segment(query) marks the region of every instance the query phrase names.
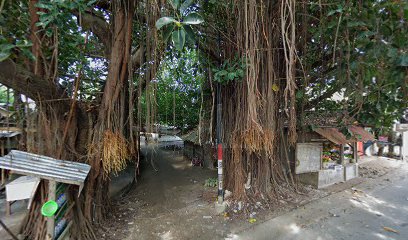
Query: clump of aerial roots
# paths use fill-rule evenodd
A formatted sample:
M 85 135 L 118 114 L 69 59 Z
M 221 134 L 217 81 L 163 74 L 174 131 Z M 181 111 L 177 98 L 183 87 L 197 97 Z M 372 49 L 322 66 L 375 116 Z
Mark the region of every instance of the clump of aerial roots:
M 127 142 L 121 134 L 117 133 L 108 130 L 104 132 L 103 140 L 102 163 L 105 176 L 107 176 L 111 173 L 116 174 L 125 168 L 127 160 L 129 157 L 129 151 Z

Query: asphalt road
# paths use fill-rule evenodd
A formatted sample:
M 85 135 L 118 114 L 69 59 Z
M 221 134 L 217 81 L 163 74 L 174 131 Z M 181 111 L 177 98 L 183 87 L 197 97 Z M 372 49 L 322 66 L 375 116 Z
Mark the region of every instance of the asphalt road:
M 363 183 L 351 189 L 331 195 L 296 209 L 291 212 L 245 230 L 243 232 L 231 235 L 229 239 L 249 239 L 253 240 L 264 239 L 272 239 L 276 240 L 281 239 L 299 239 L 303 240 L 314 239 L 357 239 L 361 240 L 384 239 L 399 239 L 404 240 L 408 239 L 408 167 L 404 165 L 394 172 L 377 179 Z

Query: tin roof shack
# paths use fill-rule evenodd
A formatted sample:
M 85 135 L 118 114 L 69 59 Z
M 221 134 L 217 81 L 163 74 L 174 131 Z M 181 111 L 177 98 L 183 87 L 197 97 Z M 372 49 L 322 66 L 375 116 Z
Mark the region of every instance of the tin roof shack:
M 214 150 L 210 144 L 202 142 L 199 141 L 198 129 L 194 129 L 187 134 L 181 137 L 184 141 L 184 148 L 183 152 L 184 156 L 185 156 L 193 162 L 193 160 L 197 160 L 202 163 L 203 166 L 206 167 L 210 168 L 214 168 L 216 163 L 214 156 Z
M 45 205 L 51 201 L 55 202 L 58 206 L 53 213 L 47 214 L 40 212 L 46 217 L 47 225 L 47 239 L 60 240 L 69 238 L 70 232 L 70 228 L 75 220 L 72 216 L 73 208 L 75 201 L 68 198 L 68 189 L 73 185 L 79 185 L 78 198 L 80 194 L 91 167 L 87 164 L 70 161 L 55 159 L 50 157 L 19 151 L 13 150 L 7 155 L 0 158 L 0 168 L 10 170 L 17 174 L 36 177 L 42 180 L 48 181 L 48 193 L 47 198 L 48 202 L 39 202 Z
M 346 129 L 352 137 L 348 138 L 337 128 L 333 127 L 313 127 L 311 132 L 305 134 L 303 143 L 297 143 L 295 154 L 295 171 L 300 182 L 311 185 L 317 188 L 321 188 L 329 186 L 336 183 L 347 181 L 358 176 L 358 164 L 357 141 L 363 141 L 374 140 L 373 136 L 362 128 L 357 126 L 348 126 Z

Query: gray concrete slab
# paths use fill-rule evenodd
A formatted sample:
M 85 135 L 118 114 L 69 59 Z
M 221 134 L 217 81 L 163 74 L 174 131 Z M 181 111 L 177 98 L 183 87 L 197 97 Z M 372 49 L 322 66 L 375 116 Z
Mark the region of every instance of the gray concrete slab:
M 10 216 L 7 216 L 5 210 L 6 209 L 5 204 L 6 202 L 5 197 L 2 193 L 0 196 L 0 218 L 9 229 L 17 236 L 19 232 L 22 223 L 28 211 L 27 208 L 27 202 L 23 201 L 18 201 L 14 203 L 11 207 L 12 212 Z M 12 238 L 0 225 L 0 239 L 3 240 L 7 240 L 12 239 Z
M 294 210 L 286 214 L 254 226 L 239 233 L 231 234 L 228 239 L 272 239 L 276 240 L 281 239 L 300 239 L 304 240 L 313 239 L 357 239 L 361 240 L 370 239 L 408 239 L 408 167 L 405 165 L 391 174 L 388 174 L 380 178 L 360 184 L 358 187 L 331 195 Z M 389 232 L 394 229 L 398 233 Z

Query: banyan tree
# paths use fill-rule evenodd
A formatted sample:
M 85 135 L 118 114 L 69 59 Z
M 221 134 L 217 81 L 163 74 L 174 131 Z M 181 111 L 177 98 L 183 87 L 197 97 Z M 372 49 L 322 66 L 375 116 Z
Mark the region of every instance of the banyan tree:
M 68 160 L 86 162 L 92 167 L 83 193 L 76 203 L 76 239 L 93 239 L 92 224 L 101 220 L 109 207 L 108 188 L 110 174 L 121 170 L 127 164 L 134 163 L 137 173 L 139 164 L 138 141 L 142 123 L 140 99 L 144 93 L 148 110 L 143 118 L 148 132 L 154 127 L 157 111 L 155 97 L 157 96 L 156 75 L 160 62 L 168 48 L 178 51 L 183 47 L 198 48 L 205 59 L 206 86 L 212 89 L 205 101 L 206 118 L 201 119 L 200 126 L 206 128 L 206 142 L 215 142 L 215 86 L 220 85 L 222 108 L 222 137 L 224 156 L 224 188 L 230 190 L 236 199 L 262 198 L 271 200 L 296 191 L 296 181 L 292 175 L 292 169 L 285 151 L 295 144 L 303 111 L 314 106 L 337 91 L 345 83 L 350 90 L 366 84 L 352 77 L 353 73 L 361 74 L 361 69 L 353 69 L 351 62 L 358 61 L 361 56 L 354 57 L 351 45 L 352 34 L 358 35 L 364 28 L 349 32 L 335 14 L 343 18 L 358 15 L 364 7 L 362 1 L 339 1 L 337 6 L 328 1 L 265 0 L 197 0 L 73 0 L 31 0 L 27 1 L 0 1 L 0 83 L 14 90 L 16 97 L 35 101 L 36 111 L 26 111 L 26 124 L 35 123 L 36 133 L 25 132 L 22 148 L 28 151 Z M 29 239 L 44 239 L 44 223 L 38 212 L 39 204 L 33 204 L 24 231 Z M 166 15 L 173 25 L 164 29 L 157 29 L 157 20 Z M 309 86 L 320 86 L 320 95 L 310 100 L 306 97 Z M 35 199 L 39 202 L 44 201 L 47 186 L 42 185 Z M 188 26 L 186 19 L 190 12 L 201 20 L 189 19 L 194 26 Z M 357 11 L 356 15 L 341 15 L 344 10 Z M 321 29 L 330 24 L 331 33 Z M 331 23 L 324 22 L 328 15 Z M 337 9 L 338 4 L 347 7 Z M 340 79 L 335 84 L 331 79 Z

